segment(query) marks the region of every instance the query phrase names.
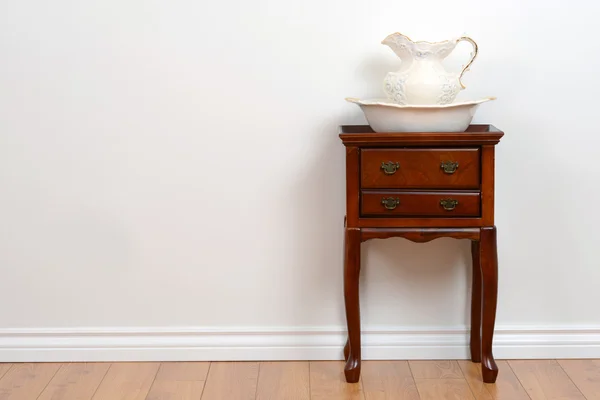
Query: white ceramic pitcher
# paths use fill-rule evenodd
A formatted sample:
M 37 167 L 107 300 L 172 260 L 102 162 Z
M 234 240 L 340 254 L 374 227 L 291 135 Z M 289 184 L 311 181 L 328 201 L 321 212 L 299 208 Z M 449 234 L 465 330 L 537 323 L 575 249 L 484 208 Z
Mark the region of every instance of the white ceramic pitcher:
M 389 72 L 384 79 L 384 90 L 388 98 L 397 104 L 414 104 L 423 105 L 436 104 L 440 105 L 452 103 L 460 91 L 465 88 L 461 78 L 476 58 L 478 51 L 478 46 L 471 38 L 467 37 L 432 43 L 424 41 L 413 41 L 401 33 L 394 33 L 387 36 L 381 43 L 390 47 L 401 60 L 401 65 L 399 70 L 395 72 Z M 449 55 L 460 41 L 466 41 L 472 44 L 474 50 L 469 61 L 459 74 L 446 71 L 442 63 L 443 59 Z

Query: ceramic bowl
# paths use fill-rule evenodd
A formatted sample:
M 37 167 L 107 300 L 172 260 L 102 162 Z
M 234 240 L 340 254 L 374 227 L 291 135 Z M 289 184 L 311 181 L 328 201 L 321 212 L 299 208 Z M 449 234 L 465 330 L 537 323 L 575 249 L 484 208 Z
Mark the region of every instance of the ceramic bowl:
M 372 129 L 376 132 L 464 132 L 471 122 L 476 111 L 480 104 L 495 99 L 495 97 L 488 97 L 479 100 L 458 102 L 444 105 L 404 105 L 393 103 L 386 99 L 361 100 L 354 98 L 345 98 L 350 102 L 359 105 Z

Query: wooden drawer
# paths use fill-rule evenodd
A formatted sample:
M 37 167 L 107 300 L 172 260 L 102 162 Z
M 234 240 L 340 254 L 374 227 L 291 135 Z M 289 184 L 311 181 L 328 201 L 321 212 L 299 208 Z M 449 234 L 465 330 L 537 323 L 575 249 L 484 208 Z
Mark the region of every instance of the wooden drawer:
M 464 148 L 460 149 L 448 148 L 416 149 L 405 148 L 401 149 L 361 149 L 361 188 L 408 188 L 449 189 L 479 189 L 480 181 L 480 153 L 479 148 Z
M 432 217 L 480 217 L 480 210 L 481 196 L 479 191 L 428 191 L 376 190 L 362 190 L 361 195 L 361 215 L 366 216 L 409 216 Z

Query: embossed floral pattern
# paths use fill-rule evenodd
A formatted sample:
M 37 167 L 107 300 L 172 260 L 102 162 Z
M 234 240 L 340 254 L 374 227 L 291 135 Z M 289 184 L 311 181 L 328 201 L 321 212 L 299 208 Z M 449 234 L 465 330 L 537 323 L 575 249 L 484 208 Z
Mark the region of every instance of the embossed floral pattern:
M 408 74 L 404 74 L 391 72 L 386 75 L 384 82 L 384 91 L 387 97 L 395 103 L 403 105 L 408 104 L 406 94 Z M 439 87 L 440 93 L 436 100 L 436 104 L 441 105 L 452 103 L 461 89 L 455 76 L 450 76 L 440 75 L 439 78 L 441 82 Z
M 441 105 L 448 104 L 452 102 L 456 97 L 460 90 L 457 79 L 451 79 L 447 76 L 440 76 L 444 81 L 441 86 L 441 93 L 437 100 L 436 104 Z
M 414 53 L 414 56 L 419 59 L 424 59 L 432 55 L 433 53 L 426 51 L 418 51 Z
M 389 99 L 396 103 L 401 104 L 406 104 L 405 87 L 406 80 L 408 76 L 404 74 L 402 75 L 395 73 L 388 73 L 384 80 L 384 90 Z

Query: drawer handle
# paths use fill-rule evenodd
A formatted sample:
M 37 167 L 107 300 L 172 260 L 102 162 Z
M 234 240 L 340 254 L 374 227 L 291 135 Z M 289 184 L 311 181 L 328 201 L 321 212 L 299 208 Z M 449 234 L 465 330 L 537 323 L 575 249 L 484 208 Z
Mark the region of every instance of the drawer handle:
M 440 205 L 447 211 L 451 211 L 455 209 L 459 202 L 457 201 L 459 200 L 451 199 L 444 199 L 440 200 Z
M 446 174 L 453 174 L 457 169 L 459 165 L 459 163 L 458 162 L 448 161 L 443 161 L 440 166 Z
M 389 210 L 394 210 L 400 203 L 399 198 L 387 197 L 389 198 L 384 198 L 381 200 L 381 204 L 384 205 L 385 208 Z
M 381 164 L 381 168 L 386 175 L 393 175 L 397 170 L 400 166 L 398 162 L 395 162 L 390 161 L 386 162 L 382 162 Z

